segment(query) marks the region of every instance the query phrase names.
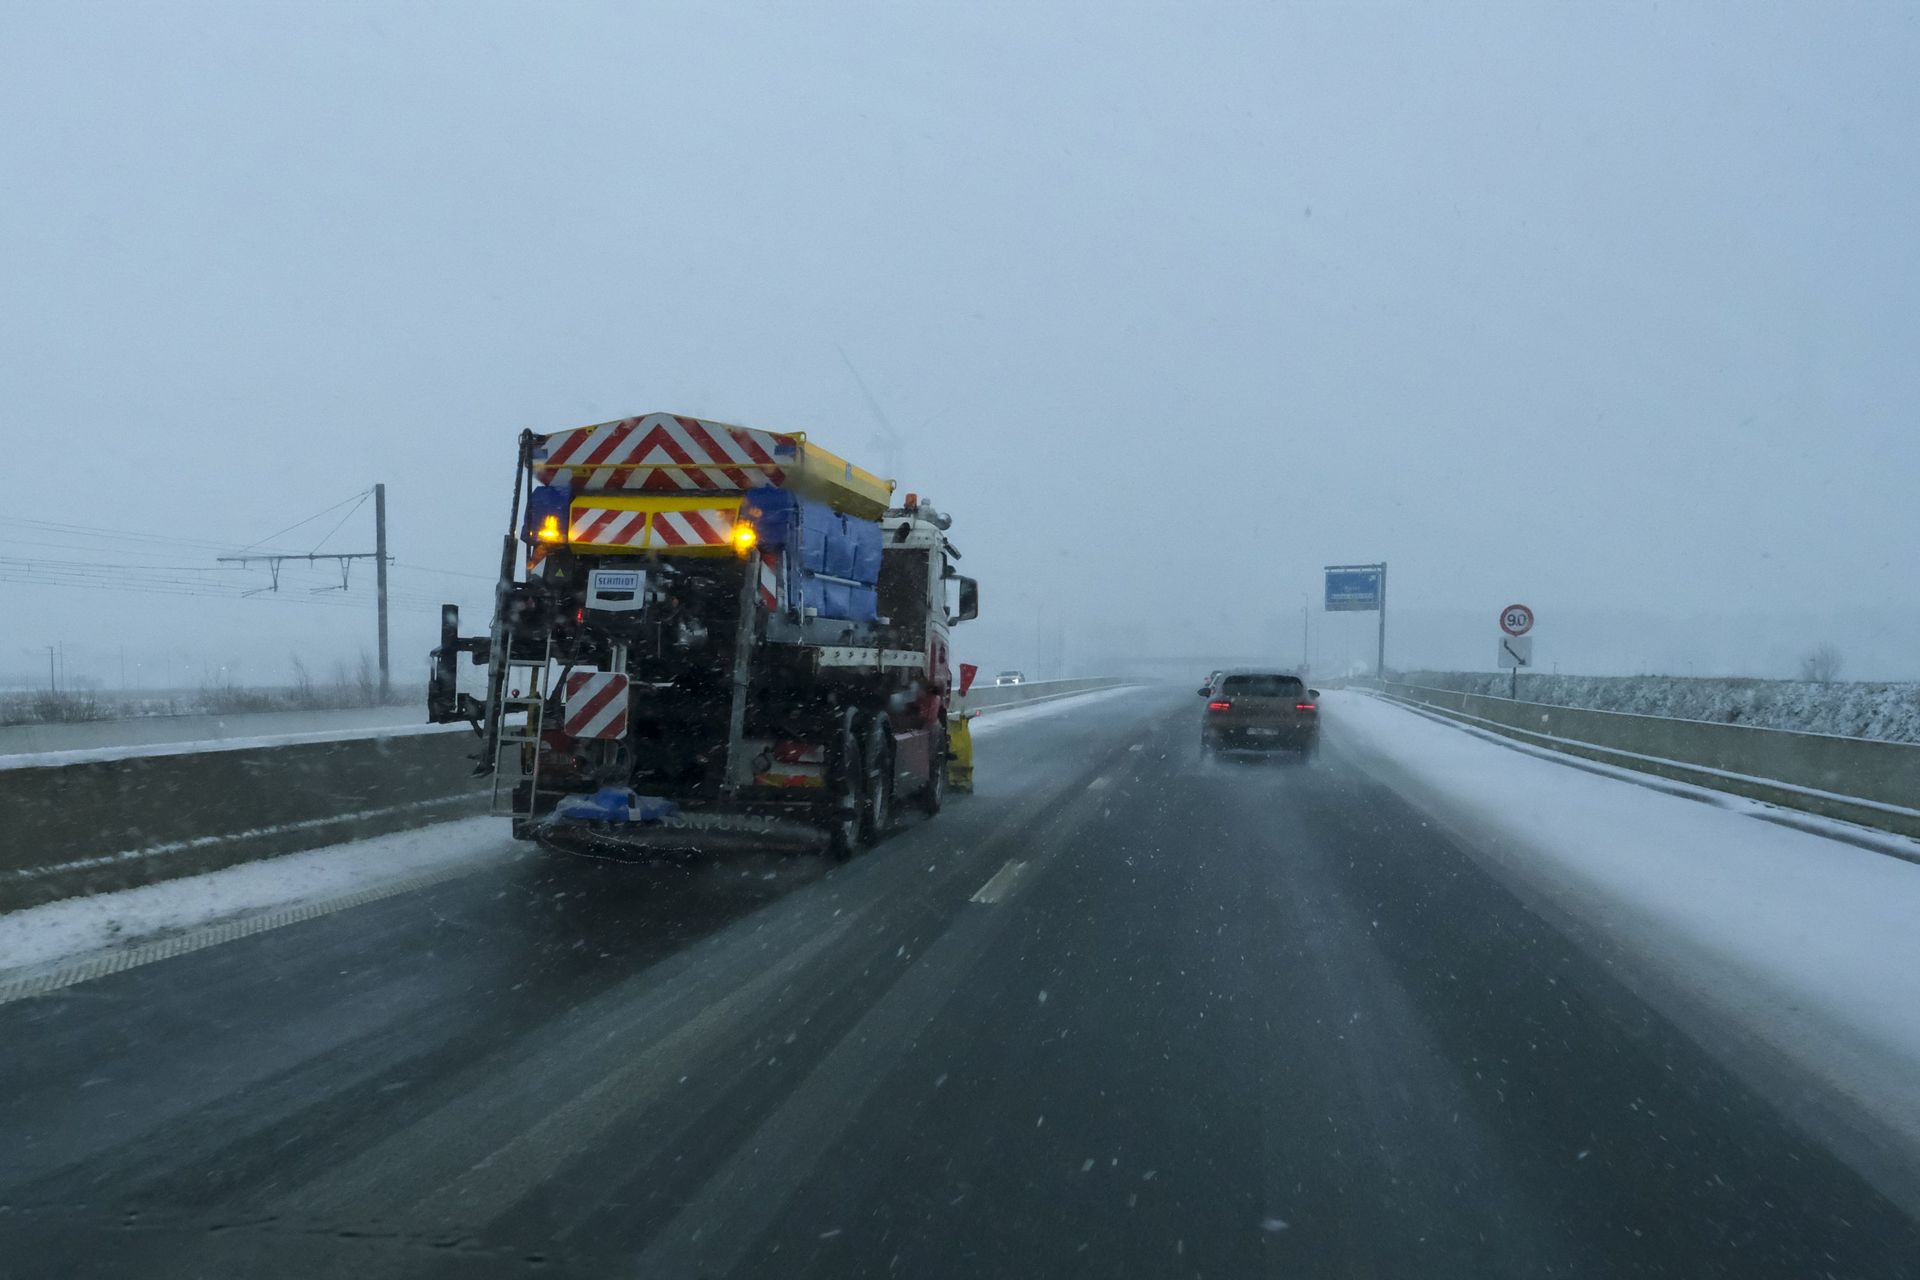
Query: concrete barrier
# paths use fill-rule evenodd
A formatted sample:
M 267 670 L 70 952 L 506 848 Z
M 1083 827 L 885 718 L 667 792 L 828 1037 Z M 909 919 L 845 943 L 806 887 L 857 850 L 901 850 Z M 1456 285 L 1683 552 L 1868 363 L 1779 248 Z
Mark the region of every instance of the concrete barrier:
M 1920 745 L 1532 703 L 1395 682 L 1374 686 L 1391 697 L 1503 735 L 1571 754 L 1907 835 L 1920 836 Z
M 0 769 L 0 911 L 211 871 L 261 858 L 403 830 L 484 811 L 491 781 L 472 777 L 477 738 L 465 729 L 415 730 L 262 745 L 209 743 L 11 758 Z M 1043 682 L 974 690 L 967 709 L 984 710 L 1036 703 L 1128 682 L 1098 679 Z
M 1084 678 L 1047 681 L 1034 681 L 1012 686 L 975 685 L 963 702 L 964 709 L 971 711 L 989 710 L 1005 706 L 1033 704 L 1078 693 L 1138 683 L 1116 678 Z
M 331 741 L 127 755 L 122 758 L 0 768 L 0 910 L 210 871 L 253 859 L 400 830 L 483 810 L 486 784 L 472 776 L 475 737 L 467 732 L 349 738 Z

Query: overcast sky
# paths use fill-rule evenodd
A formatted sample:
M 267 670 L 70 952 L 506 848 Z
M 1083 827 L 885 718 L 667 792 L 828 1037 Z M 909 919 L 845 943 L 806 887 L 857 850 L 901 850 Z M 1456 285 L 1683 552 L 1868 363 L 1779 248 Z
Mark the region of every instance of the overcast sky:
M 0 3 L 0 428 L 9 460 L 0 675 L 45 673 L 47 644 L 113 684 L 123 644 L 142 679 L 196 682 L 222 664 L 252 680 L 284 680 L 292 654 L 321 668 L 371 647 L 370 573 L 287 572 L 279 597 L 189 596 L 221 548 L 253 543 L 384 480 L 389 487 L 399 673 L 418 678 L 442 597 L 483 610 L 509 496 L 514 436 L 664 409 L 812 436 L 946 507 L 986 603 L 959 654 L 990 666 L 1102 666 L 1123 656 L 1299 658 L 1301 613 L 1328 562 L 1389 561 L 1393 664 L 1490 667 L 1499 606 L 1533 605 L 1543 660 L 1567 670 L 1786 673 L 1800 650 L 1831 638 L 1859 676 L 1920 677 L 1920 130 L 1920 9 L 1890 5 L 646 5 L 56 4 Z M 1373 620 L 1314 611 L 1323 667 L 1370 652 Z M 83 587 L 33 586 L 51 560 L 98 564 Z M 322 548 L 369 549 L 370 505 Z M 346 507 L 269 545 L 308 551 Z

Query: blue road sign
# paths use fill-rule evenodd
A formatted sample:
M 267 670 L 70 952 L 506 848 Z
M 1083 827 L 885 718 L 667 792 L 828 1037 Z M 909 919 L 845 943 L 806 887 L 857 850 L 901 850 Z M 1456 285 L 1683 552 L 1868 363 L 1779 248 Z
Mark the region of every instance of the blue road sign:
M 1375 611 L 1381 608 L 1381 571 L 1377 568 L 1359 569 L 1327 569 L 1325 583 L 1325 610 L 1330 611 Z

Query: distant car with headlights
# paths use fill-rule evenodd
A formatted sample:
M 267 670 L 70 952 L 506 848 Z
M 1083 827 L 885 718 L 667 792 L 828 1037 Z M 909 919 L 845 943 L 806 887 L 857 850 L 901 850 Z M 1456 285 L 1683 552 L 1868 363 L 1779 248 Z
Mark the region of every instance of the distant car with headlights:
M 1299 675 L 1265 671 L 1226 671 L 1218 674 L 1198 692 L 1208 700 L 1202 723 L 1201 744 L 1204 751 L 1227 749 L 1281 749 L 1293 751 L 1306 758 L 1318 745 L 1317 690 L 1307 688 Z
M 1009 670 L 999 673 L 994 679 L 994 685 L 1001 687 L 1022 685 L 1027 683 L 1027 678 L 1022 672 Z

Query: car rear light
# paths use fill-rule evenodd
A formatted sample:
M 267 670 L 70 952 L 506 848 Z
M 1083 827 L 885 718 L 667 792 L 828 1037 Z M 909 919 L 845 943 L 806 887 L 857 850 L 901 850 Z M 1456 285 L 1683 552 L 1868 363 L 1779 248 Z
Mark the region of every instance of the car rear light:
M 1311 702 L 1296 702 L 1295 709 L 1301 711 L 1317 711 L 1316 704 Z
M 826 753 L 824 745 L 797 741 L 780 741 L 775 744 L 773 759 L 781 763 L 792 764 L 824 764 Z
M 1224 700 L 1215 700 L 1208 703 L 1208 709 L 1214 711 L 1222 711 L 1230 709 L 1233 705 L 1230 701 Z

